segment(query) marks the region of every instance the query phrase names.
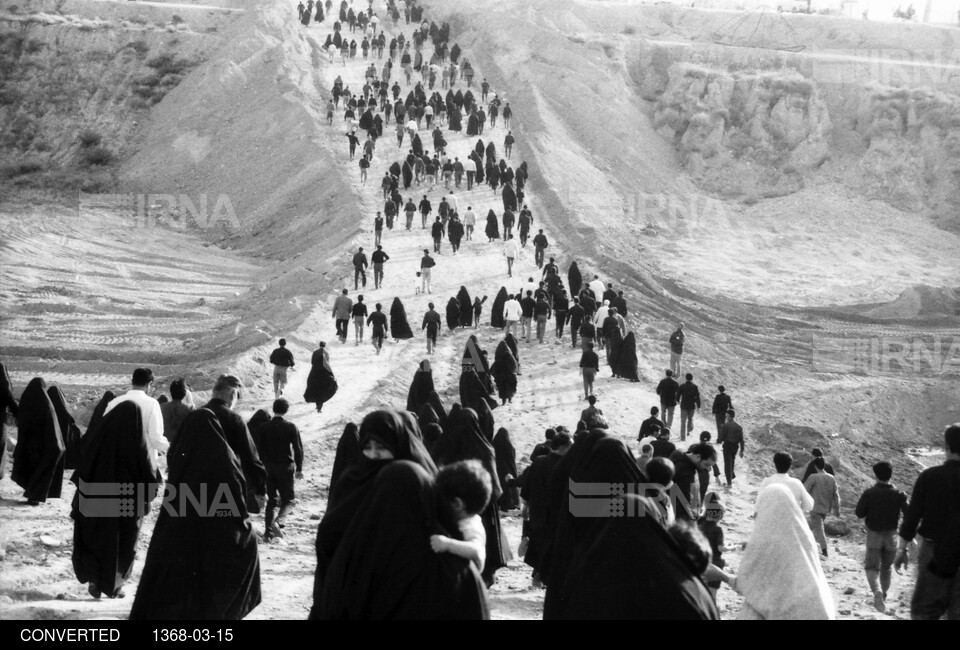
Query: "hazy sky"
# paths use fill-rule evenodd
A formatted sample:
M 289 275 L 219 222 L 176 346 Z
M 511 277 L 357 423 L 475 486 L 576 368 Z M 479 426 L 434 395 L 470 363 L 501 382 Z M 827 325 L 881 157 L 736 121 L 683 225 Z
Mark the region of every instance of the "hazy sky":
M 893 20 L 893 12 L 899 6 L 905 10 L 911 4 L 911 0 L 813 0 L 812 4 L 815 9 L 828 8 L 839 10 L 842 5 L 844 14 L 859 17 L 866 8 L 870 20 Z M 805 6 L 805 0 L 669 0 L 674 3 L 688 5 L 692 3 L 698 6 L 720 8 L 753 8 L 763 6 L 774 8 L 781 5 L 786 9 L 795 6 Z M 960 7 L 960 0 L 931 0 L 931 22 L 957 24 Z M 918 20 L 922 20 L 928 0 L 913 0 Z

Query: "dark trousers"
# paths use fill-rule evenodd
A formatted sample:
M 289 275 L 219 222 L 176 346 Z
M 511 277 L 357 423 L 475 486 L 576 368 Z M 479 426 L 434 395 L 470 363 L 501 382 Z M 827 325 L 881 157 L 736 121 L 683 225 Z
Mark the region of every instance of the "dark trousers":
M 732 443 L 724 442 L 722 445 L 722 449 L 724 465 L 724 472 L 725 478 L 728 484 L 729 485 L 735 477 L 735 463 L 739 447 L 739 443 Z
M 947 620 L 960 620 L 960 573 L 951 578 L 943 578 L 930 571 L 929 565 L 934 555 L 934 542 L 924 539 L 920 543 L 916 561 L 917 571 L 917 577 L 914 592 L 911 601 L 911 619 L 916 620 L 936 620 L 945 616 Z
M 362 280 L 362 286 L 366 287 L 365 286 L 366 280 L 366 275 L 364 267 L 355 267 L 355 290 L 359 289 L 360 283 L 361 278 Z
M 721 429 L 726 420 L 726 415 L 717 413 L 715 416 L 718 436 Z
M 474 171 L 467 171 L 467 189 L 471 190 L 474 183 L 475 173 Z
M 336 321 L 336 328 L 337 334 L 340 339 L 345 340 L 347 336 L 348 326 L 349 319 L 341 319 L 337 318 Z
M 294 486 L 295 467 L 293 463 L 283 464 L 266 463 L 265 467 L 267 474 L 267 492 L 268 500 L 265 515 L 265 528 L 268 533 L 276 522 L 278 527 L 282 527 L 283 520 L 290 508 L 290 504 L 295 497 Z M 279 505 L 279 515 L 275 514 Z
M 572 347 L 577 347 L 578 334 L 581 323 L 575 322 L 571 320 L 570 327 L 571 334 L 572 338 Z
M 535 251 L 535 261 L 539 269 L 543 267 L 544 259 L 545 249 L 541 248 L 537 248 Z

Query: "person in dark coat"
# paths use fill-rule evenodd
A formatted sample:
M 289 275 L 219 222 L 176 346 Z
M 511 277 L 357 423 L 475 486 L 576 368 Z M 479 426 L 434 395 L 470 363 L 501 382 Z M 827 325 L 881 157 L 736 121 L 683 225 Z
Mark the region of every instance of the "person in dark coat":
M 550 492 L 552 473 L 572 444 L 572 440 L 568 434 L 561 436 L 555 433 L 547 443 L 547 452 L 541 455 L 531 454 L 531 463 L 520 476 L 520 495 L 526 505 L 525 521 L 523 533 L 529 539 L 523 561 L 533 569 L 533 586 L 542 586 L 541 574 L 545 549 L 548 545 L 548 515 L 550 508 L 549 504 L 560 497 Z
M 634 332 L 629 332 L 623 340 L 621 344 L 617 361 L 617 375 L 622 378 L 635 382 L 639 382 L 636 340 Z
M 447 410 L 444 406 L 438 393 L 434 389 L 428 396 L 427 403 L 436 415 L 438 424 L 443 428 L 446 427 L 448 420 L 448 414 Z
M 324 585 L 329 566 L 350 526 L 363 510 L 379 472 L 392 463 L 398 461 L 411 461 L 419 465 L 432 477 L 436 474 L 437 466 L 422 443 L 420 429 L 412 414 L 388 408 L 368 413 L 361 423 L 359 432 L 362 457 L 359 463 L 347 469 L 330 489 L 326 511 L 318 526 L 315 546 L 317 559 L 313 593 L 314 602 L 309 618 L 315 620 L 321 618 L 324 612 Z
M 258 409 L 247 423 L 247 428 L 255 442 L 258 436 L 258 432 L 259 428 L 271 420 L 271 416 L 265 409 Z
M 390 331 L 395 341 L 409 339 L 413 338 L 413 334 L 407 319 L 404 306 L 399 298 L 394 298 L 390 311 Z
M 352 422 L 348 422 L 338 442 L 329 485 L 331 489 L 346 470 L 360 463 L 362 459 L 362 452 L 358 426 Z
M 24 490 L 24 495 L 30 505 L 37 505 L 49 498 L 60 498 L 63 478 L 65 446 L 53 405 L 47 392 L 46 384 L 42 378 L 36 376 L 28 385 L 21 396 L 17 416 L 18 437 L 13 457 L 12 479 Z
M 241 464 L 246 490 L 246 510 L 251 513 L 259 513 L 266 502 L 266 485 L 267 475 L 265 467 L 261 461 L 254 441 L 244 421 L 233 409 L 240 396 L 242 385 L 237 377 L 223 374 L 218 379 L 212 391 L 212 397 L 202 408 L 211 411 L 216 415 L 228 443 Z
M 517 197 L 513 187 L 509 182 L 505 182 L 502 191 L 502 200 L 505 211 L 509 210 L 513 212 L 517 212 Z
M 586 529 L 578 542 L 579 551 L 568 572 L 563 591 L 563 600 L 555 611 L 556 619 L 577 620 L 719 620 L 719 613 L 708 588 L 701 579 L 702 567 L 696 567 L 685 551 L 657 519 L 659 506 L 651 499 L 635 494 L 627 494 L 623 500 L 627 516 L 599 518 L 600 525 Z
M 487 352 L 480 346 L 476 335 L 471 335 L 465 344 L 464 353 L 462 357 L 463 366 L 474 365 L 482 385 L 486 388 L 489 393 L 493 393 L 493 387 L 490 374 L 490 364 L 487 357 Z
M 487 144 L 485 152 L 486 154 L 486 160 L 495 164 L 497 160 L 496 147 L 492 141 Z
M 155 527 L 130 615 L 130 620 L 241 620 L 261 603 L 259 559 L 257 541 L 245 502 L 246 480 L 241 460 L 233 449 L 217 415 L 206 407 L 187 414 L 181 430 L 168 452 L 169 475 L 167 483 L 179 495 L 192 494 L 198 502 L 184 498 L 182 509 L 173 516 L 165 506 L 161 508 Z M 218 485 L 217 491 L 202 490 L 201 486 Z
M 466 134 L 468 136 L 477 136 L 479 133 L 479 120 L 476 112 L 470 112 L 468 119 Z
M 63 441 L 65 446 L 64 463 L 64 469 L 75 469 L 79 461 L 81 433 L 74 418 L 70 413 L 66 403 L 66 399 L 61 389 L 57 386 L 53 386 L 48 389 L 48 395 L 54 408 Z
M 0 478 L 3 478 L 6 462 L 7 446 L 5 428 L 6 413 L 8 409 L 15 418 L 18 412 L 18 404 L 13 395 L 12 386 L 9 375 L 6 368 L 3 363 L 0 363 Z
M 408 392 L 406 410 L 412 413 L 417 413 L 422 405 L 428 403 L 428 399 L 430 395 L 435 390 L 431 366 L 429 360 L 423 360 L 416 371 Z
M 572 261 L 568 271 L 568 285 L 567 287 L 570 293 L 570 296 L 578 296 L 583 286 L 582 277 L 576 262 Z
M 88 432 L 92 430 L 103 417 L 107 407 L 117 396 L 111 391 L 106 391 L 95 407 L 90 419 L 87 429 Z
M 507 511 L 519 508 L 520 504 L 519 488 L 517 484 L 518 474 L 516 462 L 516 451 L 507 429 L 500 427 L 493 439 L 498 478 L 501 484 L 503 491 L 498 504 L 501 511 Z
M 462 130 L 462 115 L 460 109 L 454 105 L 452 106 L 448 106 L 448 129 L 452 131 L 459 132 Z
M 331 399 L 338 390 L 338 385 L 328 362 L 328 357 L 324 342 L 320 342 L 319 349 L 313 353 L 311 361 L 311 370 L 308 376 L 304 400 L 309 403 L 316 403 L 317 413 L 321 412 L 323 404 Z
M 459 312 L 459 325 L 463 327 L 468 327 L 472 325 L 473 321 L 473 306 L 471 298 L 465 286 L 461 286 L 457 296 L 460 311 Z
M 456 297 L 451 297 L 446 307 L 446 322 L 449 328 L 452 332 L 460 323 L 460 305 Z
M 343 535 L 343 541 L 329 565 L 318 618 L 329 620 L 481 620 L 489 618 L 485 589 L 473 563 L 450 553 L 435 553 L 430 546 L 430 535 L 456 532 L 456 521 L 445 521 L 439 507 L 432 474 L 412 461 L 396 460 L 380 471 L 372 482 L 367 500 Z
M 517 390 L 517 380 L 518 364 L 510 347 L 505 340 L 501 340 L 496 350 L 494 363 L 491 367 L 491 372 L 494 378 L 499 396 L 503 405 L 511 401 Z
M 487 217 L 485 233 L 488 238 L 489 242 L 497 241 L 500 238 L 499 227 L 497 216 L 494 211 L 490 208 Z
M 459 384 L 460 402 L 467 408 L 479 408 L 480 401 L 485 401 L 491 409 L 496 407 L 496 401 L 490 394 L 490 392 L 481 379 L 477 371 L 473 365 L 467 366 L 465 365 L 460 377 Z M 447 429 L 444 427 L 445 434 Z
M 495 454 L 492 443 L 482 432 L 479 418 L 475 410 L 454 405 L 451 411 L 448 424 L 435 452 L 440 466 L 463 460 L 478 460 L 491 476 L 492 490 L 491 502 L 481 514 L 481 518 L 486 534 L 486 560 L 482 575 L 485 583 L 489 586 L 493 584 L 496 571 L 505 566 L 509 558 L 509 548 L 506 544 L 501 525 L 499 508 L 497 502 L 502 494 L 502 490 L 497 473 Z
M 608 364 L 611 369 L 613 377 L 620 377 L 619 372 L 620 368 L 619 363 L 620 356 L 623 345 L 623 338 L 618 327 L 612 330 L 611 334 L 607 340 L 608 349 L 607 360 Z
M 96 598 L 105 595 L 111 598 L 124 597 L 121 588 L 130 575 L 136 555 L 136 547 L 142 522 L 162 482 L 147 440 L 139 406 L 133 402 L 127 401 L 120 404 L 88 430 L 82 439 L 78 465 L 70 481 L 79 486 L 72 503 L 71 514 L 74 524 L 72 563 L 78 582 L 89 583 L 88 592 Z M 100 513 L 98 507 L 116 499 L 98 499 L 94 496 L 84 494 L 84 483 L 109 483 L 130 485 L 131 509 L 115 513 Z
M 503 315 L 504 304 L 506 303 L 508 295 L 507 291 L 505 287 L 501 287 L 495 298 L 491 311 L 491 326 L 495 328 L 502 329 L 505 327 L 505 321 Z

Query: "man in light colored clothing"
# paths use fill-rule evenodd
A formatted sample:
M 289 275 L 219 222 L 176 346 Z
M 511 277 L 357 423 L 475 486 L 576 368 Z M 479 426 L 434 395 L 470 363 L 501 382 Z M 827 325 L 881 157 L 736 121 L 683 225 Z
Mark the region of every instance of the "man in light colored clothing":
M 164 436 L 164 426 L 162 414 L 159 402 L 147 393 L 153 389 L 154 377 L 152 370 L 145 368 L 137 368 L 133 373 L 131 390 L 111 401 L 105 410 L 104 415 L 108 414 L 119 404 L 126 401 L 132 401 L 140 407 L 145 433 L 149 442 L 154 461 L 158 461 L 159 453 L 165 453 L 169 447 L 169 443 Z
M 589 288 L 593 291 L 595 296 L 595 299 L 599 304 L 602 300 L 602 296 L 605 288 L 603 282 L 599 278 L 599 276 L 595 275 L 593 280 L 588 284 Z
M 799 480 L 789 475 L 793 459 L 789 453 L 779 452 L 774 455 L 773 460 L 777 473 L 765 479 L 761 482 L 758 494 L 767 486 L 771 484 L 781 484 L 787 487 L 797 500 L 802 512 L 809 513 L 813 507 L 814 500 Z
M 508 299 L 504 304 L 504 309 L 503 313 L 505 322 L 504 333 L 515 333 L 515 329 L 522 315 L 522 310 L 519 302 L 514 295 L 510 294 Z
M 508 276 L 512 278 L 512 271 L 514 260 L 519 254 L 519 247 L 517 242 L 511 234 L 504 245 L 504 253 L 507 259 L 508 269 Z
M 333 306 L 332 315 L 336 322 L 336 327 L 337 335 L 341 343 L 345 343 L 347 338 L 348 324 L 351 316 L 353 304 L 352 300 L 348 296 L 348 290 L 344 288 L 341 295 L 336 298 Z
M 464 214 L 463 221 L 465 227 L 466 239 L 471 242 L 473 233 L 476 225 L 476 215 L 472 210 L 472 206 L 468 206 L 467 210 Z
M 825 472 L 825 462 L 822 457 L 815 459 L 816 474 L 809 476 L 804 486 L 813 498 L 814 504 L 809 517 L 809 524 L 814 536 L 821 548 L 821 552 L 824 557 L 828 556 L 828 549 L 824 526 L 826 516 L 832 511 L 836 516 L 840 517 L 840 499 L 837 481 L 833 476 Z

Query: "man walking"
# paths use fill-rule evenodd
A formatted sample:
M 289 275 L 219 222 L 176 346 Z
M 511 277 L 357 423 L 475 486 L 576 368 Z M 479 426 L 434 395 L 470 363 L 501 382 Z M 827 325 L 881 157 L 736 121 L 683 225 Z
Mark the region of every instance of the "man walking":
M 814 505 L 813 499 L 799 480 L 789 475 L 793 460 L 792 456 L 785 452 L 776 452 L 773 457 L 776 473 L 772 476 L 766 478 L 761 482 L 758 494 L 766 487 L 771 484 L 781 484 L 788 488 L 794 496 L 803 513 L 809 513 Z
M 957 488 L 960 483 L 960 422 L 947 427 L 944 434 L 946 460 L 941 466 L 927 469 L 920 474 L 914 486 L 911 501 L 900 528 L 900 538 L 894 566 L 898 572 L 908 561 L 908 544 L 919 534 L 921 541 L 916 559 L 917 579 L 911 603 L 911 618 L 915 620 L 936 620 L 944 616 L 949 620 L 960 620 L 960 575 L 957 571 L 960 558 L 960 492 Z
M 813 498 L 814 504 L 809 516 L 809 524 L 814 536 L 821 548 L 821 553 L 824 557 L 828 557 L 828 549 L 824 526 L 825 518 L 832 511 L 838 518 L 840 514 L 840 499 L 837 481 L 833 476 L 825 472 L 824 461 L 822 458 L 815 460 L 816 473 L 808 478 L 804 486 Z
M 367 320 L 367 325 L 372 325 L 372 341 L 378 356 L 380 353 L 385 339 L 387 335 L 388 329 L 387 317 L 382 311 L 382 304 L 378 302 L 375 306 L 375 312 L 370 315 Z
M 254 437 L 260 458 L 266 470 L 267 507 L 265 514 L 265 524 L 264 541 L 269 543 L 274 539 L 283 537 L 284 520 L 295 500 L 294 481 L 303 478 L 303 447 L 300 433 L 296 425 L 284 418 L 290 407 L 287 399 L 277 398 L 273 404 L 274 417 L 256 430 Z
M 580 303 L 578 298 L 574 297 L 572 301 L 573 303 L 568 312 L 572 341 L 572 347 L 577 348 L 577 336 L 584 319 L 584 310 Z
M 693 432 L 693 420 L 695 411 L 699 411 L 701 404 L 699 389 L 693 382 L 693 375 L 687 372 L 685 383 L 680 385 L 678 389 L 679 402 L 681 414 L 681 441 L 685 440 L 686 434 Z
M 743 429 L 735 420 L 735 412 L 732 408 L 726 412 L 727 420 L 720 429 L 717 440 L 718 444 L 722 445 L 726 483 L 728 488 L 732 486 L 732 482 L 736 475 L 734 470 L 737 453 L 743 459 L 745 447 Z
M 665 378 L 657 385 L 656 392 L 660 397 L 661 409 L 664 425 L 669 429 L 672 425 L 676 405 L 679 386 L 677 382 L 673 377 L 673 371 L 668 369 Z
M 423 197 L 419 204 L 419 209 L 421 214 L 422 220 L 422 229 L 427 229 L 428 217 L 432 210 L 432 206 L 426 195 L 423 195 Z
M 354 320 L 355 332 L 355 345 L 359 345 L 363 338 L 365 320 L 368 314 L 366 305 L 363 302 L 363 297 L 361 294 L 357 299 L 357 303 L 353 305 L 351 314 Z
M 685 337 L 683 330 L 683 323 L 681 322 L 671 336 L 669 340 L 671 348 L 670 365 L 672 371 L 679 377 L 681 370 L 681 359 Z
M 421 289 L 421 293 L 431 293 L 431 277 L 432 269 L 436 263 L 430 255 L 428 249 L 423 249 L 424 255 L 420 263 L 422 284 Z
M 283 389 L 287 383 L 287 370 L 294 367 L 294 361 L 292 353 L 286 347 L 286 340 L 282 337 L 279 341 L 279 347 L 273 350 L 269 359 L 270 363 L 274 365 L 273 380 L 275 395 L 276 400 L 282 395 Z
M 434 252 L 440 254 L 441 252 L 440 246 L 441 246 L 442 239 L 445 233 L 445 229 L 440 216 L 437 216 L 434 223 L 433 223 L 431 232 L 434 246 Z
M 547 321 L 550 314 L 550 307 L 546 300 L 544 295 L 541 294 L 537 300 L 534 309 L 534 316 L 536 321 L 537 335 L 538 342 L 542 344 L 544 341 Z
M 509 294 L 508 299 L 504 304 L 503 314 L 505 323 L 504 330 L 504 334 L 513 333 L 516 335 L 515 329 L 522 316 L 522 308 L 519 302 L 513 294 Z
M 391 258 L 382 250 L 382 246 L 377 245 L 376 250 L 371 256 L 371 260 L 373 264 L 375 285 L 376 290 L 380 288 L 383 280 L 383 264 Z
M 533 239 L 533 244 L 535 248 L 535 261 L 539 269 L 542 268 L 544 262 L 545 250 L 548 246 L 548 240 L 544 234 L 543 229 L 539 229 L 538 234 Z
M 476 224 L 476 215 L 472 210 L 472 206 L 469 205 L 463 217 L 463 224 L 465 228 L 466 240 L 468 241 L 472 241 L 472 237 Z
M 728 412 L 732 409 L 732 399 L 726 394 L 724 385 L 718 386 L 718 394 L 713 401 L 712 412 L 715 417 L 718 435 L 726 421 Z
M 378 250 L 382 240 L 382 235 L 384 223 L 384 219 L 380 212 L 378 211 L 374 221 L 375 237 L 375 246 L 378 246 Z
M 511 158 L 512 149 L 515 139 L 512 135 L 512 131 L 508 131 L 504 141 L 505 155 L 508 160 Z
M 365 287 L 366 279 L 365 271 L 368 265 L 367 258 L 363 251 L 363 247 L 360 247 L 352 260 L 355 272 L 354 278 L 356 291 L 360 288 L 360 280 L 362 277 L 362 286 Z
M 507 260 L 508 270 L 508 277 L 512 277 L 512 270 L 515 259 L 519 254 L 519 246 L 511 234 L 504 244 L 504 254 Z
M 430 302 L 428 305 L 428 310 L 425 314 L 422 323 L 422 330 L 426 330 L 427 344 L 427 352 L 432 355 L 435 350 L 438 332 L 441 326 L 441 318 L 439 313 L 435 311 L 434 303 Z
M 893 470 L 890 462 L 882 461 L 873 465 L 873 471 L 878 483 L 863 492 L 857 504 L 855 511 L 857 517 L 865 520 L 866 532 L 866 550 L 864 564 L 867 580 L 874 598 L 874 607 L 883 614 L 886 609 L 885 603 L 891 582 L 893 564 L 896 556 L 897 544 L 897 530 L 902 512 L 905 516 L 908 508 L 908 499 L 906 494 L 891 484 Z
M 533 292 L 528 290 L 525 297 L 520 301 L 521 311 L 521 335 L 525 337 L 526 342 L 529 343 L 532 332 L 532 322 L 536 306 L 536 302 L 532 296 Z
M 348 290 L 344 288 L 341 295 L 336 298 L 333 307 L 332 315 L 336 323 L 337 336 L 342 344 L 346 342 L 348 325 L 352 312 L 353 304 L 352 300 L 348 297 Z

